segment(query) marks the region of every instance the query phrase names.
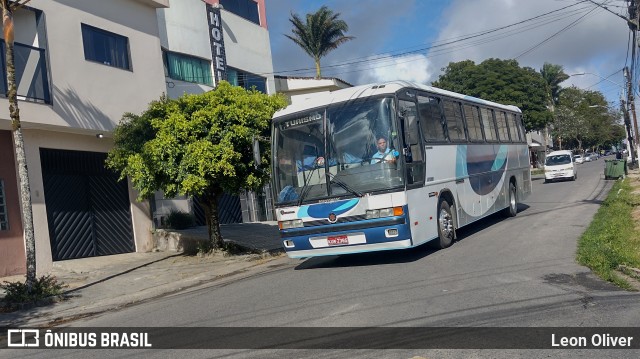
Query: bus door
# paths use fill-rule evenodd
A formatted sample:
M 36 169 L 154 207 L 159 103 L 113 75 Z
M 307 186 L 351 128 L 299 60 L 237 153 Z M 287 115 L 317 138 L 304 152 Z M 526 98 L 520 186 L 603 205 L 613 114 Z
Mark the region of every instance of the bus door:
M 399 99 L 399 109 L 401 121 L 401 126 L 403 145 L 402 153 L 404 157 L 406 165 L 407 188 L 418 188 L 423 186 L 424 182 L 425 167 L 423 154 L 423 150 L 418 123 L 416 104 L 414 100 Z

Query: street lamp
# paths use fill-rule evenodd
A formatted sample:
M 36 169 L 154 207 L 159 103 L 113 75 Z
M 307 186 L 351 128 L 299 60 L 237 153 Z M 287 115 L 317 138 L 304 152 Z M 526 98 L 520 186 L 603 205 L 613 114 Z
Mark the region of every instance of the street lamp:
M 624 89 L 624 86 L 613 81 L 607 78 L 601 76 L 597 74 L 589 72 L 581 72 L 583 73 L 578 73 L 569 75 L 567 76 L 573 77 L 573 76 L 592 75 L 598 77 L 603 80 L 606 81 L 610 82 L 618 86 L 623 89 Z M 618 69 L 618 71 L 616 73 L 620 71 Z

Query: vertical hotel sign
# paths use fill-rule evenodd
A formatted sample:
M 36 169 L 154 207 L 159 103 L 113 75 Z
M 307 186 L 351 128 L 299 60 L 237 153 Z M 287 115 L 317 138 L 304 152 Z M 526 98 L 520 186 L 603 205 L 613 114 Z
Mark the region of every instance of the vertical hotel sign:
M 207 4 L 207 12 L 209 23 L 209 32 L 213 63 L 215 83 L 216 87 L 220 80 L 226 80 L 226 56 L 225 52 L 220 8 Z

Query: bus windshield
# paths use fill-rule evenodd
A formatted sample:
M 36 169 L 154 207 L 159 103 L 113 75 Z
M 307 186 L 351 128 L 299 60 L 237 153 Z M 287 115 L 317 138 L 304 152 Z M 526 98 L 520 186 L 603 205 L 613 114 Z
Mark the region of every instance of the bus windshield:
M 383 97 L 351 101 L 274 120 L 274 182 L 276 197 L 276 204 L 293 204 L 333 197 L 343 198 L 361 196 L 365 193 L 384 191 L 404 186 L 403 162 L 399 152 L 401 146 L 396 125 L 394 101 L 392 97 Z

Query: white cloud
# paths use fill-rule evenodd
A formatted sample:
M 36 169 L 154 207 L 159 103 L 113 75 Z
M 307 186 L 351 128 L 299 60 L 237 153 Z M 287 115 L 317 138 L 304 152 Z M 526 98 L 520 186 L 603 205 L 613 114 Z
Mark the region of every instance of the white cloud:
M 391 60 L 375 65 L 372 69 L 360 72 L 359 83 L 368 83 L 389 81 L 398 80 L 404 80 L 419 83 L 427 84 L 431 76 L 430 62 L 425 55 L 416 54 L 398 57 L 395 57 Z
M 545 62 L 562 65 L 567 73 L 575 69 L 581 68 L 605 77 L 624 66 L 627 46 L 628 27 L 622 19 L 588 2 L 579 4 L 544 17 L 545 22 L 533 21 L 509 28 L 508 36 L 490 42 L 491 36 L 481 36 L 474 46 L 462 47 L 443 56 L 431 57 L 436 69 L 446 66 L 448 62 L 470 59 L 478 63 L 488 58 L 517 59 L 521 66 L 527 66 L 539 70 Z M 444 26 L 436 41 L 444 41 L 464 35 L 508 25 L 577 3 L 565 1 L 546 0 L 526 1 L 500 0 L 453 0 L 443 15 L 442 22 Z M 623 82 L 621 73 L 612 78 L 615 82 Z M 624 13 L 624 8 L 612 7 L 617 12 Z M 561 32 L 561 30 L 577 20 L 576 24 Z M 599 81 L 593 76 L 591 84 Z

